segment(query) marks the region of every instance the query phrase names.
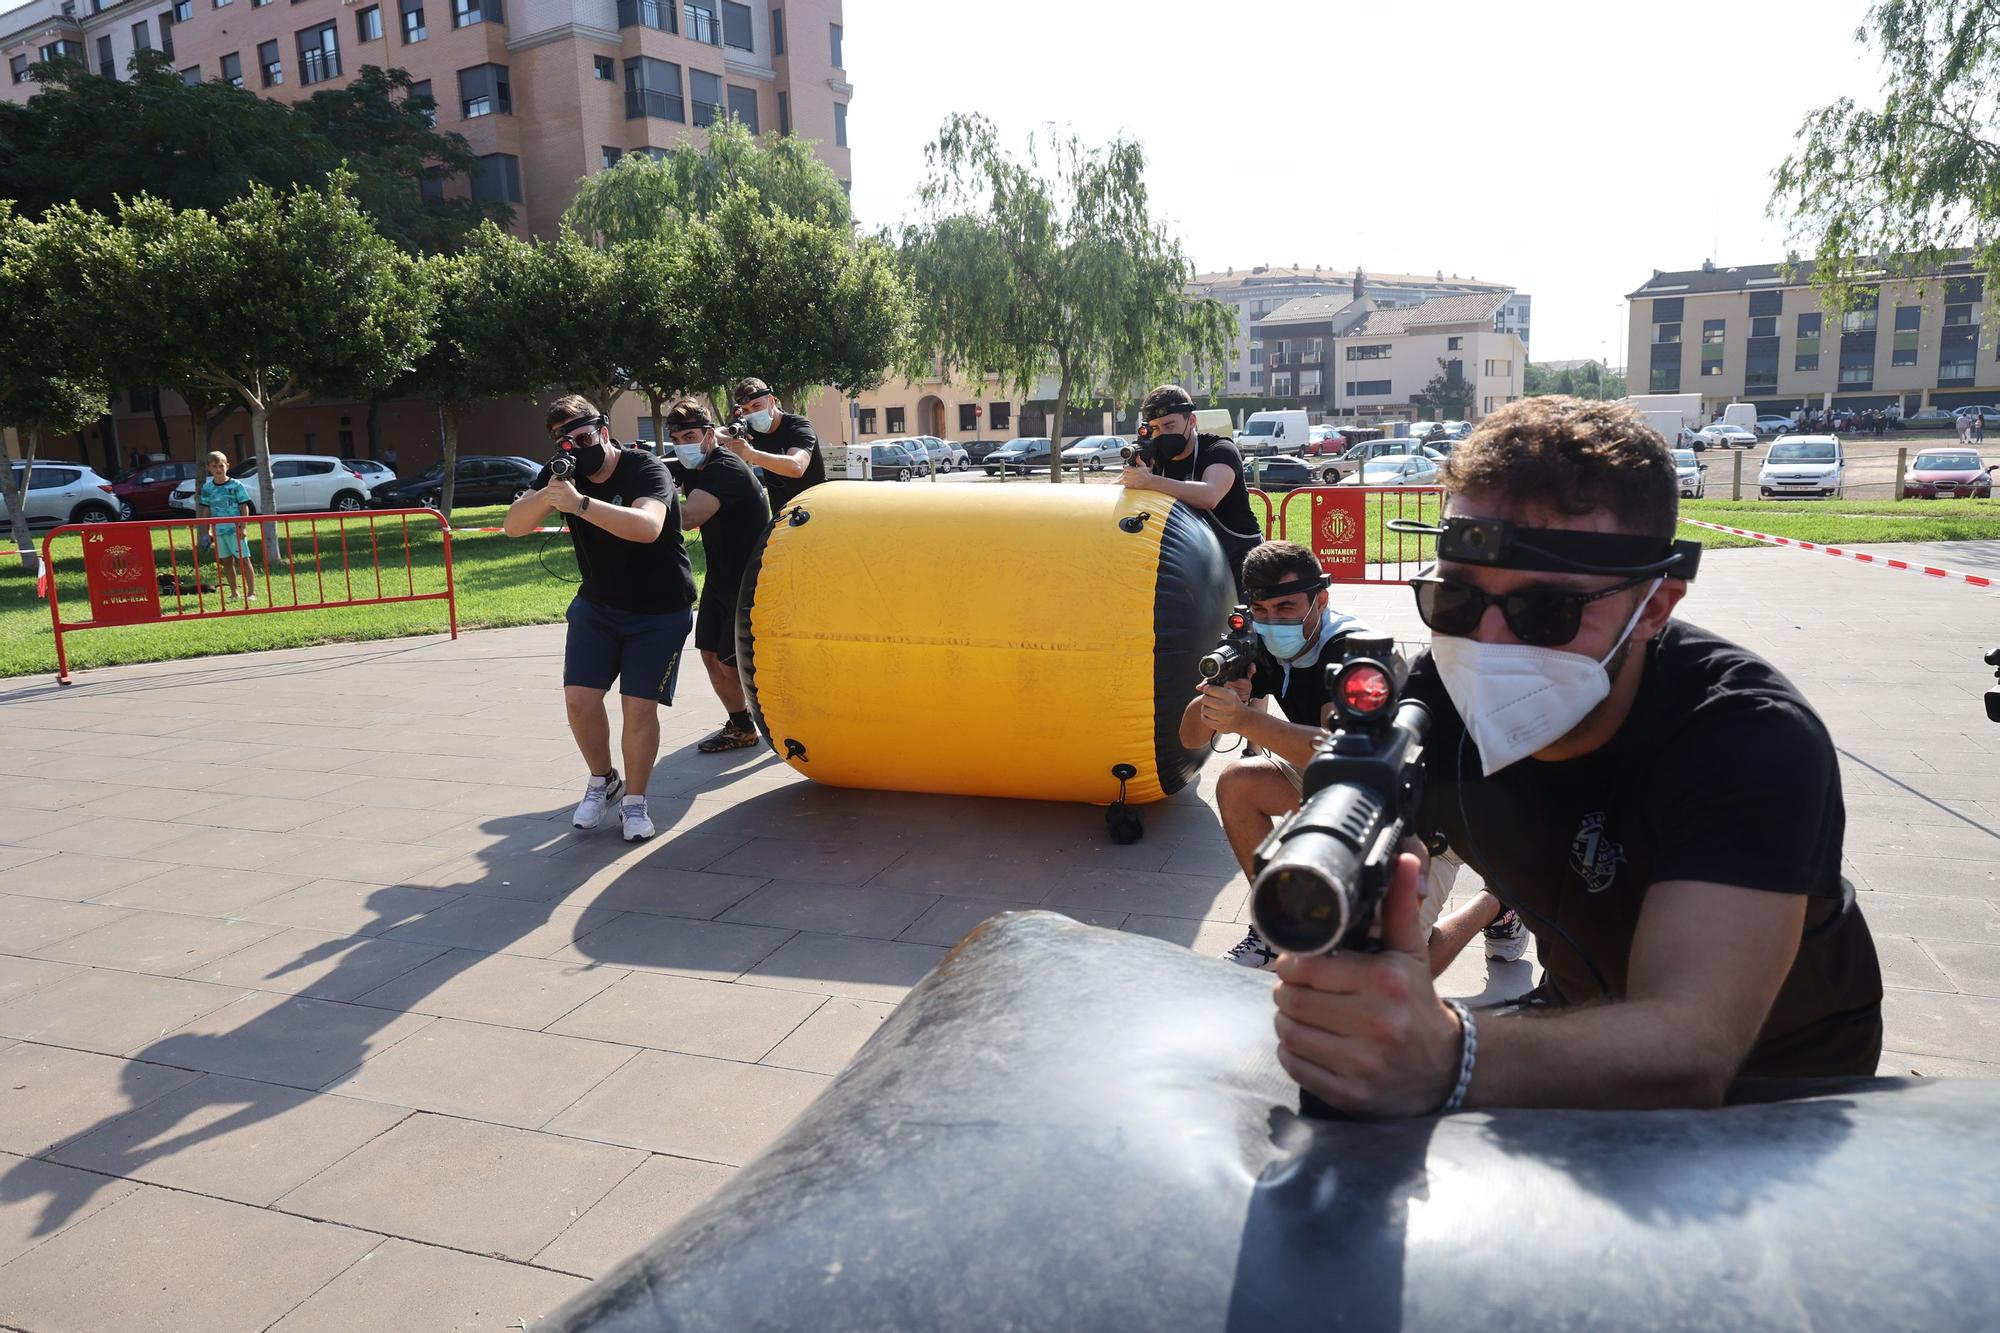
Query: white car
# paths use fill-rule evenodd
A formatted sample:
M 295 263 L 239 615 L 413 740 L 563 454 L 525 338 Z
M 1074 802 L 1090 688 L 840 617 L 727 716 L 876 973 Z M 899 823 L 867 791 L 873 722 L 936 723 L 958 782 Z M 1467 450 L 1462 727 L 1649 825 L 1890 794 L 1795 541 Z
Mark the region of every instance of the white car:
M 1711 448 L 1753 448 L 1760 442 L 1756 432 L 1740 425 L 1717 422 L 1695 433 L 1695 437 Z
M 1759 436 L 1788 434 L 1796 431 L 1796 423 L 1788 416 L 1773 414 L 1760 416 L 1756 420 L 1754 430 Z
M 397 475 L 393 469 L 375 459 L 343 458 L 338 460 L 341 465 L 358 475 L 371 493 L 376 487 L 398 480 Z
M 1702 498 L 1705 494 L 1705 479 L 1706 463 L 1699 461 L 1692 450 L 1674 450 L 1674 457 L 1677 474 L 1678 493 L 1681 498 Z
M 1782 498 L 1789 496 L 1829 498 L 1840 494 L 1844 480 L 1844 448 L 1838 436 L 1830 434 L 1781 436 L 1773 443 L 1760 471 L 1758 482 L 1760 495 L 1766 498 Z
M 916 437 L 925 445 L 930 459 L 937 471 L 944 473 L 969 470 L 970 456 L 963 446 L 931 435 Z
M 371 483 L 336 459 L 312 455 L 275 454 L 271 456 L 275 513 L 357 511 L 366 508 Z M 242 482 L 250 497 L 247 512 L 256 513 L 262 502 L 262 491 L 255 458 L 243 460 L 230 469 L 230 476 Z M 168 500 L 169 509 L 192 516 L 196 509 L 196 497 L 201 478 L 180 483 Z
M 1339 486 L 1372 487 L 1426 487 L 1439 485 L 1439 473 L 1436 460 L 1420 455 L 1388 455 L 1362 463 L 1355 472 L 1339 481 Z
M 1109 466 L 1116 467 L 1123 465 L 1121 452 L 1127 442 L 1120 436 L 1097 435 L 1085 437 L 1064 448 L 1062 458 L 1064 466 L 1097 471 Z
M 23 506 L 30 529 L 43 530 L 71 523 L 109 522 L 119 518 L 119 503 L 111 484 L 87 465 L 36 460 L 29 478 Z M 8 491 L 18 484 L 23 462 L 12 462 Z M 0 521 L 11 522 L 11 512 L 4 495 L 0 495 Z

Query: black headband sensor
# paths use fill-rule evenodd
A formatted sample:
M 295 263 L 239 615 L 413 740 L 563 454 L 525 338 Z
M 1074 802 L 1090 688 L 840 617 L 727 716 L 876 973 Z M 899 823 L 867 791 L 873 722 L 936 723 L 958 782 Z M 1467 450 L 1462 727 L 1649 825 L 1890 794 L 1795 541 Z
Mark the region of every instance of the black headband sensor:
M 1437 526 L 1406 519 L 1391 520 L 1386 526 L 1394 532 L 1437 537 L 1437 560 L 1529 571 L 1635 577 L 1662 576 L 1691 581 L 1696 576 L 1702 547 L 1699 542 L 1654 538 L 1630 534 L 1522 527 L 1501 519 L 1448 516 Z
M 559 439 L 582 427 L 602 428 L 609 424 L 607 417 L 601 414 L 586 414 L 571 419 L 555 429 L 552 433 Z
M 1329 586 L 1329 581 L 1323 573 L 1315 577 L 1296 577 L 1288 581 L 1265 587 L 1248 587 L 1244 594 L 1252 601 L 1265 601 L 1300 593 L 1315 593 Z

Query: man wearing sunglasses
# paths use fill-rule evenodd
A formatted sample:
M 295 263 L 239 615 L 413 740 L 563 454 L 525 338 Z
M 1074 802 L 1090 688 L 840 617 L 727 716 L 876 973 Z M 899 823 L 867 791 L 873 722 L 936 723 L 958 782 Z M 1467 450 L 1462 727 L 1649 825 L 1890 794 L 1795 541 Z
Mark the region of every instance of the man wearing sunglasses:
M 717 444 L 715 425 L 701 401 L 688 396 L 671 405 L 665 421 L 672 447 L 667 467 L 683 490 L 682 528 L 701 530 L 706 570 L 694 626 L 694 640 L 712 685 L 728 716 L 722 729 L 697 744 L 700 753 L 718 753 L 758 744 L 737 664 L 735 633 L 737 595 L 752 552 L 769 523 L 770 509 L 763 490 L 745 462 Z
M 1262 531 L 1251 509 L 1240 454 L 1234 444 L 1217 436 L 1197 432 L 1193 399 L 1182 387 L 1170 384 L 1154 389 L 1141 404 L 1143 435 L 1141 456 L 1125 466 L 1120 481 L 1127 489 L 1154 491 L 1189 505 L 1205 518 L 1218 539 L 1242 595 L 1244 560 L 1262 540 Z
M 553 464 L 542 468 L 534 488 L 512 502 L 503 529 L 511 538 L 531 534 L 552 512 L 564 515 L 581 575 L 579 590 L 568 609 L 563 681 L 568 722 L 590 775 L 583 798 L 572 815 L 575 828 L 595 828 L 616 807 L 626 841 L 639 841 L 655 835 L 644 797 L 660 744 L 658 705 L 671 702 L 680 653 L 690 629 L 695 590 L 690 563 L 682 539 L 678 497 L 662 461 L 643 451 L 623 449 L 611 436 L 607 419 L 586 398 L 569 394 L 552 404 L 546 420 L 566 476 L 556 476 Z M 605 698 L 615 680 L 621 691 L 623 778 L 612 762 Z
M 1839 870 L 1845 813 L 1834 749 L 1825 727 L 1787 679 L 1750 652 L 1671 616 L 1697 569 L 1699 546 L 1676 541 L 1676 475 L 1668 447 L 1635 414 L 1619 406 L 1554 396 L 1530 399 L 1490 416 L 1442 469 L 1447 499 L 1435 571 L 1415 581 L 1417 609 L 1433 632 L 1433 649 L 1414 665 L 1408 692 L 1432 710 L 1419 831 L 1441 834 L 1500 900 L 1519 910 L 1535 938 L 1544 976 L 1518 1011 L 1477 1014 L 1435 995 L 1415 914 L 1421 859 L 1402 856 L 1381 916 L 1382 953 L 1280 958 L 1276 1003 L 1281 1062 L 1305 1091 L 1344 1111 L 1373 1116 L 1419 1115 L 1477 1105 L 1597 1107 L 1706 1106 L 1757 1093 L 1744 1081 L 1873 1073 L 1881 1053 L 1881 984 L 1872 940 Z

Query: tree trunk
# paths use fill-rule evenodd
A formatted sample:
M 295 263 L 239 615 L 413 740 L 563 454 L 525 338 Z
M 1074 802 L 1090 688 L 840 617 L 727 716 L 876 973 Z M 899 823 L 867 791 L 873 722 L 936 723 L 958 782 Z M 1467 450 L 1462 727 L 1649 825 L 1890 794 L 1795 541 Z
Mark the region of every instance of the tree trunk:
M 368 445 L 368 457 L 372 460 L 381 461 L 380 402 L 372 399 L 368 407 L 366 426 Z
M 260 528 L 267 556 L 277 541 L 277 524 L 270 519 L 276 512 L 274 484 L 268 440 L 268 410 L 261 398 L 250 406 L 250 416 L 253 450 L 256 458 L 259 487 L 258 512 L 263 518 Z M 261 381 L 255 381 L 252 386 L 261 392 Z
M 208 413 L 203 419 L 202 439 L 196 452 L 203 453 L 215 450 L 215 433 L 219 426 L 240 406 L 233 402 L 227 402 L 216 412 Z
M 443 469 L 439 510 L 448 523 L 454 500 L 456 463 L 458 454 L 459 406 L 455 403 L 444 403 L 440 408 L 443 427 L 442 463 Z
M 1050 432 L 1051 444 L 1050 477 L 1052 483 L 1059 483 L 1061 479 L 1061 459 L 1067 410 L 1073 383 L 1072 376 L 1065 368 L 1061 375 L 1058 400 L 1053 407 L 1054 423 Z
M 115 481 L 124 466 L 123 452 L 118 436 L 114 417 L 108 411 L 100 417 L 99 428 L 102 438 L 103 452 L 110 469 L 105 475 L 108 479 Z
M 161 401 L 163 390 L 156 385 L 151 388 L 151 401 L 152 413 L 160 441 L 163 457 L 171 458 L 171 439 L 165 420 Z
M 668 452 L 668 442 L 663 431 L 662 394 L 648 387 L 646 391 L 653 430 L 654 453 L 659 456 L 665 456 Z
M 5 494 L 9 510 L 11 534 L 23 568 L 32 578 L 38 567 L 38 560 L 25 511 L 24 501 L 39 443 L 40 431 L 23 427 L 20 432 L 24 455 L 18 472 L 9 464 L 5 479 Z

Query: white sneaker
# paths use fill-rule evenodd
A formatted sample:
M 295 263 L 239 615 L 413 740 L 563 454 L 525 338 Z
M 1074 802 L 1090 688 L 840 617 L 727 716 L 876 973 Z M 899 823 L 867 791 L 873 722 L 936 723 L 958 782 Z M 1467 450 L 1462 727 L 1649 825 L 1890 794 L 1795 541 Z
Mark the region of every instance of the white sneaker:
M 579 829 L 593 829 L 602 822 L 608 806 L 623 794 L 624 782 L 614 767 L 606 776 L 591 776 L 587 785 L 585 796 L 575 809 L 572 820 L 573 826 Z
M 649 815 L 645 798 L 641 796 L 625 796 L 621 805 L 622 830 L 624 839 L 629 842 L 643 841 L 652 838 L 656 831 Z
M 1256 930 L 1252 927 L 1243 940 L 1221 957 L 1240 965 L 1261 970 L 1273 970 L 1279 955 L 1269 947 Z
M 1494 923 L 1484 929 L 1486 959 L 1491 961 L 1516 962 L 1524 956 L 1528 934 L 1522 921 L 1512 908 L 1504 910 Z

